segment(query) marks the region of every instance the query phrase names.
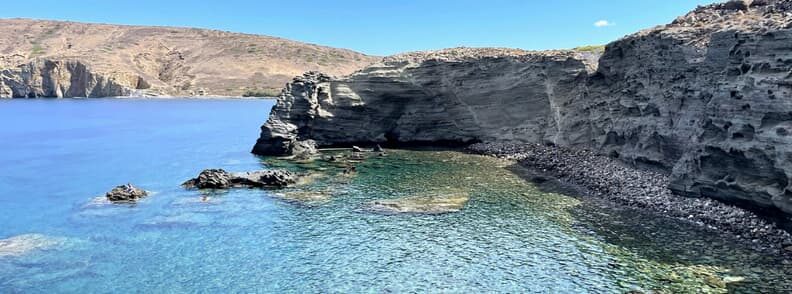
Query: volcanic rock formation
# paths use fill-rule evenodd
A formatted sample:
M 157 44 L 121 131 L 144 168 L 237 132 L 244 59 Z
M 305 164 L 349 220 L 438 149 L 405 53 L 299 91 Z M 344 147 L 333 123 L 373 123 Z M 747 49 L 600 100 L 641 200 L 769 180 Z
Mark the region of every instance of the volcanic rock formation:
M 701 7 L 669 24 L 636 33 L 607 45 L 598 62 L 590 53 L 571 51 L 530 52 L 510 49 L 478 49 L 460 48 L 393 56 L 346 77 L 334 78 L 318 73 L 308 73 L 295 79 L 285 87 L 252 152 L 259 154 L 289 154 L 306 140 L 319 146 L 387 143 L 465 143 L 481 141 L 512 141 L 551 144 L 592 149 L 637 165 L 650 166 L 671 173 L 671 190 L 684 195 L 709 197 L 792 213 L 792 46 L 792 0 L 757 0 L 730 2 Z
M 269 187 L 281 188 L 297 183 L 297 176 L 289 171 L 283 170 L 266 170 L 238 173 L 230 173 L 222 169 L 208 169 L 203 171 L 197 177 L 187 181 L 182 184 L 185 188 L 210 189 L 226 189 L 234 187 L 260 188 Z

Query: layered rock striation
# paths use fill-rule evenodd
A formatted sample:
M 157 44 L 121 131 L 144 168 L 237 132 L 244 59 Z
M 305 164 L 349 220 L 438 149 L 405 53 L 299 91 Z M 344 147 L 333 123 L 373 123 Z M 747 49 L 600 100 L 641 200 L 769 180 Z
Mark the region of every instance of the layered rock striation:
M 577 115 L 564 111 L 564 106 L 581 97 L 591 66 L 577 53 L 569 51 L 535 52 L 507 49 L 479 49 L 457 48 L 434 52 L 405 54 L 386 58 L 380 63 L 343 78 L 334 79 L 319 73 L 311 72 L 296 78 L 285 88 L 262 131 L 253 153 L 260 154 L 290 154 L 299 141 L 312 140 L 320 146 L 347 145 L 358 143 L 467 143 L 486 140 L 562 141 L 568 115 Z
M 607 45 L 599 60 L 589 53 L 570 51 L 531 52 L 511 49 L 479 49 L 461 48 L 396 55 L 346 77 L 334 78 L 317 73 L 309 73 L 295 79 L 284 89 L 252 152 L 267 155 L 282 155 L 305 149 L 305 145 L 327 146 L 360 144 L 447 143 L 466 143 L 482 141 L 509 141 L 550 144 L 590 149 L 637 165 L 653 167 L 669 174 L 670 188 L 677 194 L 707 197 L 792 213 L 792 46 L 792 0 L 757 0 L 730 2 L 701 7 L 669 24 L 636 33 Z
M 15 98 L 28 98 L 49 97 L 53 98 L 74 97 L 81 97 L 86 98 L 128 96 L 138 90 L 142 90 L 147 88 L 145 81 L 137 75 L 113 74 L 112 75 L 98 74 L 81 61 L 73 60 L 63 60 L 37 59 L 13 69 L 0 70 L 0 97 Z
M 181 96 L 276 96 L 282 84 L 304 71 L 317 70 L 339 75 L 351 73 L 380 59 L 352 51 L 309 44 L 274 37 L 189 28 L 132 26 L 24 19 L 0 19 L 0 70 L 6 78 L 0 85 L 0 98 L 21 97 L 57 97 L 56 87 L 30 80 L 30 71 L 36 79 L 40 70 L 42 80 L 64 78 L 57 73 L 48 74 L 46 64 L 59 63 L 82 64 L 92 76 L 76 83 L 73 92 L 63 91 L 63 97 L 126 96 L 166 97 Z M 96 79 L 98 90 L 91 87 L 91 79 Z M 59 65 L 61 74 L 71 70 Z M 81 87 L 83 82 L 89 87 Z

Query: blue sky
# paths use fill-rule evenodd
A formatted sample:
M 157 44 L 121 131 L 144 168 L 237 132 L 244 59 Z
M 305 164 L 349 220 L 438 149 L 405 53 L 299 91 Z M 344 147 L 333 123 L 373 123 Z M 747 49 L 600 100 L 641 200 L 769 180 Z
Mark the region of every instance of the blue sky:
M 462 0 L 448 1 L 414 0 L 370 1 L 354 0 L 313 0 L 253 1 L 231 0 L 218 1 L 146 0 L 123 1 L 55 0 L 5 1 L 0 18 L 16 17 L 124 24 L 196 27 L 277 36 L 300 41 L 350 49 L 374 55 L 387 55 L 401 52 L 463 46 L 481 47 L 488 46 L 521 48 L 533 50 L 567 48 L 592 44 L 604 44 L 641 29 L 667 23 L 699 5 L 717 2 L 712 0 L 549 0 L 538 1 L 521 0 Z

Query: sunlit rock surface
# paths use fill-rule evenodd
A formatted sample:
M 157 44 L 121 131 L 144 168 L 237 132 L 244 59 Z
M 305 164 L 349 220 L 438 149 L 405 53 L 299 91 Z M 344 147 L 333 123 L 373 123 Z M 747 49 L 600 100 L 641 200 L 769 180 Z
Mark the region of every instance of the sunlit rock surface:
M 467 143 L 479 141 L 514 141 L 589 148 L 635 164 L 654 167 L 671 173 L 671 188 L 679 194 L 709 197 L 792 213 L 792 79 L 788 76 L 792 68 L 792 30 L 788 29 L 792 16 L 792 0 L 763 1 L 737 1 L 701 7 L 667 25 L 639 32 L 609 44 L 597 63 L 596 56 L 572 51 L 531 52 L 509 49 L 481 49 L 461 48 L 405 54 L 389 57 L 350 76 L 334 78 L 317 73 L 307 73 L 288 84 L 264 126 L 253 153 L 269 155 L 291 154 L 295 146 L 306 140 L 314 140 L 318 146 L 389 143 Z

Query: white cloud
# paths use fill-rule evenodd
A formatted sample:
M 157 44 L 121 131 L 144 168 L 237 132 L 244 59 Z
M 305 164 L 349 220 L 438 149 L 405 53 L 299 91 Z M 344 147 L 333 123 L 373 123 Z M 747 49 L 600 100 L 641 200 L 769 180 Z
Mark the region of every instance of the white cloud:
M 596 22 L 595 21 L 594 26 L 599 27 L 604 27 L 611 26 L 615 25 L 615 24 L 607 20 L 600 20 Z

